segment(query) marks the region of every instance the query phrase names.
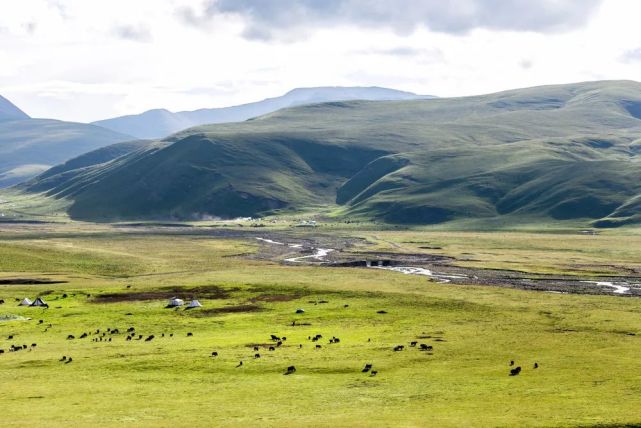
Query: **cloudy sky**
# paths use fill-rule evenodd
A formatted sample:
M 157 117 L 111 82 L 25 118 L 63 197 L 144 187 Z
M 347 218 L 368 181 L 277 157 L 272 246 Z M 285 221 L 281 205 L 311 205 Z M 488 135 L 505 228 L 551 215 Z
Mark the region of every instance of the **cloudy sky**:
M 232 105 L 279 95 L 295 87 L 322 86 L 383 86 L 425 94 L 460 96 L 534 85 L 605 79 L 641 79 L 641 32 L 638 25 L 641 0 L 215 0 L 1 0 L 0 5 L 0 93 L 34 117 L 48 117 L 80 121 L 90 121 L 157 108 L 181 110 Z

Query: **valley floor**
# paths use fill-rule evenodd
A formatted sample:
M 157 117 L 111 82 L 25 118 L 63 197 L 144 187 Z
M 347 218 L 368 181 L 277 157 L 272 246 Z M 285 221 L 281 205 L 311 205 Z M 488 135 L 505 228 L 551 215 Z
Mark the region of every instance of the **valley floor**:
M 637 356 L 641 341 L 641 302 L 633 293 L 613 294 L 614 288 L 595 287 L 608 295 L 573 294 L 576 281 L 559 284 L 564 294 L 528 290 L 460 280 L 445 282 L 423 275 L 406 275 L 391 270 L 323 265 L 321 261 L 400 260 L 431 260 L 431 269 L 459 269 L 467 273 L 494 270 L 516 276 L 579 278 L 598 282 L 611 277 L 634 284 L 641 268 L 641 230 L 628 228 L 595 235 L 576 233 L 402 231 L 331 227 L 308 229 L 278 227 L 166 227 L 149 225 L 17 224 L 0 224 L 0 341 L 0 423 L 4 426 L 110 426 L 126 424 L 138 426 L 613 426 L 641 424 L 641 362 Z M 204 307 L 191 310 L 165 308 L 169 298 L 198 299 Z M 48 309 L 18 306 L 22 298 L 40 296 L 50 305 Z M 509 377 L 510 369 L 521 366 L 521 374 Z M 314 259 L 318 249 L 336 249 Z M 271 335 L 284 338 L 280 347 Z M 370 372 L 361 372 L 366 364 L 373 364 Z M 27 349 L 10 351 L 13 344 Z M 286 376 L 290 365 L 297 370 Z

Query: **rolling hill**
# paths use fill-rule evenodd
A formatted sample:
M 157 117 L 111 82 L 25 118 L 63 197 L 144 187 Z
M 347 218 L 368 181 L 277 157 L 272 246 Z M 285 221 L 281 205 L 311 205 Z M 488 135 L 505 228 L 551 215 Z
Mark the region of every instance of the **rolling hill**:
M 6 187 L 33 177 L 55 165 L 88 151 L 134 138 L 92 125 L 47 119 L 0 120 L 0 187 Z
M 641 221 L 638 208 L 641 204 L 641 83 L 626 81 L 607 81 L 539 87 L 464 98 L 399 101 L 356 101 L 315 104 L 281 110 L 241 123 L 210 125 L 190 129 L 106 162 L 39 177 L 19 188 L 24 194 L 43 192 L 50 198 L 68 200 L 70 217 L 85 220 L 151 219 L 253 216 L 281 210 L 299 210 L 336 204 L 339 215 L 351 218 L 370 218 L 398 224 L 433 224 L 456 220 L 477 219 L 499 222 L 577 221 L 598 226 L 613 226 Z
M 282 96 L 242 105 L 221 108 L 201 109 L 193 111 L 173 112 L 163 109 L 150 110 L 138 115 L 131 115 L 98 121 L 93 124 L 119 132 L 145 139 L 161 138 L 190 127 L 206 124 L 238 122 L 269 113 L 284 108 L 307 104 L 336 101 L 355 100 L 402 100 L 434 98 L 430 96 L 420 96 L 412 93 L 385 88 L 375 87 L 317 87 L 315 88 L 298 88 L 291 91 Z
M 96 126 L 48 119 L 34 119 L 30 117 L 4 98 L 0 96 L 0 187 L 7 187 L 33 177 L 55 165 L 86 152 L 97 148 L 132 139 L 132 137 Z

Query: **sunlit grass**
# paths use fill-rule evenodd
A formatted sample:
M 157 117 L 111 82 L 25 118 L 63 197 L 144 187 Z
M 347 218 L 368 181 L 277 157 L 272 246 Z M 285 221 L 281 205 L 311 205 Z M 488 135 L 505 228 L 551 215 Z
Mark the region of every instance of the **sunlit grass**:
M 242 257 L 258 248 L 255 242 L 195 236 L 121 234 L 109 229 L 89 234 L 77 225 L 72 233 L 61 226 L 56 236 L 36 240 L 33 231 L 0 240 L 0 277 L 43 277 L 70 281 L 64 284 L 0 286 L 0 315 L 31 317 L 31 321 L 0 321 L 0 350 L 12 345 L 37 343 L 35 350 L 0 354 L 0 418 L 4 426 L 111 426 L 125 423 L 137 426 L 178 426 L 263 425 L 296 426 L 560 426 L 641 422 L 641 363 L 637 357 L 641 338 L 641 309 L 636 298 L 564 295 L 487 287 L 460 286 L 432 283 L 424 278 L 374 270 L 291 266 Z M 376 244 L 370 247 L 398 251 L 426 251 L 419 246 L 442 246 L 441 253 L 458 256 L 467 251 L 481 262 L 524 269 L 563 270 L 571 263 L 563 258 L 577 258 L 589 265 L 614 264 L 632 268 L 638 264 L 639 235 L 598 237 L 573 235 L 357 232 Z M 165 309 L 166 298 L 98 304 L 94 299 L 103 294 L 164 291 L 167 287 L 190 289 L 200 287 L 200 292 L 185 291 L 185 298 L 198 297 L 205 308 L 193 311 Z M 110 335 L 112 342 L 91 342 L 95 335 L 79 340 L 80 333 L 117 327 L 122 334 Z M 17 300 L 43 293 L 50 309 L 17 307 Z M 142 336 L 155 335 L 154 341 L 126 341 L 122 332 L 132 325 Z M 272 352 L 262 347 L 273 333 L 287 338 L 282 347 Z M 212 309 L 256 305 L 259 311 L 206 313 Z M 433 356 L 407 346 L 411 340 L 435 346 Z M 520 376 L 508 377 L 510 359 L 524 368 Z M 207 290 L 224 290 L 226 298 L 203 298 Z M 360 371 L 366 362 L 380 372 L 374 377 Z M 308 336 L 323 334 L 318 351 Z M 253 344 L 260 344 L 261 359 L 254 359 Z M 294 375 L 282 375 L 290 364 L 298 368 Z M 398 343 L 409 347 L 400 353 L 391 350 Z M 63 355 L 73 357 L 71 365 L 58 361 Z M 327 343 L 332 336 L 340 337 L 340 344 Z M 306 309 L 303 315 L 294 314 L 297 308 Z

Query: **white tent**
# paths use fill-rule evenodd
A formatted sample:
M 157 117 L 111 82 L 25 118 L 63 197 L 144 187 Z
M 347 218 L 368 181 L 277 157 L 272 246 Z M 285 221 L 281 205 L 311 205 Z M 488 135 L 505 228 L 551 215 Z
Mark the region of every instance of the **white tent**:
M 197 300 L 192 300 L 187 307 L 189 309 L 193 308 L 202 307 L 202 304 Z
M 49 306 L 39 297 L 37 297 L 30 306 Z
M 28 306 L 32 305 L 33 302 L 28 298 L 25 297 L 21 302 L 19 305 L 22 306 Z
M 184 301 L 181 299 L 177 298 L 173 297 L 175 298 L 170 299 L 168 306 L 171 307 L 183 306 L 184 305 Z

